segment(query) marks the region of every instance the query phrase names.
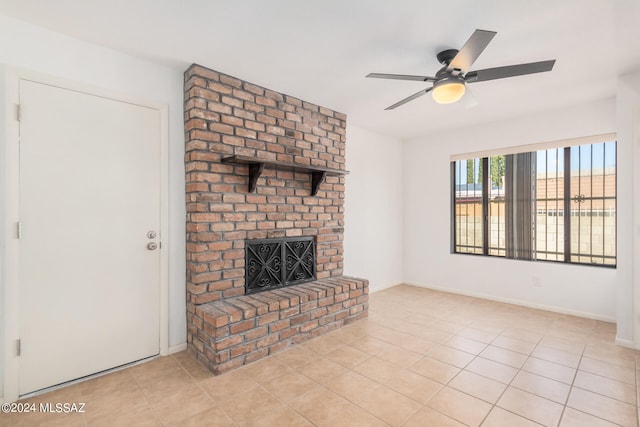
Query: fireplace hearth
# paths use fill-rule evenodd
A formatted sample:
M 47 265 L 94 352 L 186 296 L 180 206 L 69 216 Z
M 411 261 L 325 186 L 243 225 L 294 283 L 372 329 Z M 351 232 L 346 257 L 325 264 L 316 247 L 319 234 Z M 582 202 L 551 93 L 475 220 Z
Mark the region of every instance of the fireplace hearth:
M 312 281 L 316 279 L 315 252 L 315 239 L 311 237 L 299 237 L 295 238 L 273 239 L 261 239 L 249 240 L 245 242 L 246 254 L 245 262 L 246 266 L 245 277 L 246 294 L 249 294 Z

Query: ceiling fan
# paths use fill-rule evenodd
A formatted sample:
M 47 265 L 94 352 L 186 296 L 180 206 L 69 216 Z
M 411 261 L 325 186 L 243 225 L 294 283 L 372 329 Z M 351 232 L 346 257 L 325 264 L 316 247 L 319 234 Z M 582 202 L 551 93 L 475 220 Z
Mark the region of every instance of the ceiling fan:
M 436 77 L 394 74 L 370 73 L 365 77 L 374 78 L 433 82 L 433 86 L 422 90 L 386 108 L 385 110 L 394 109 L 427 93 L 432 91 L 432 97 L 437 103 L 444 104 L 454 103 L 461 99 L 466 90 L 466 83 L 478 82 L 530 74 L 551 71 L 555 63 L 555 60 L 537 62 L 491 68 L 473 71 L 469 71 L 469 69 L 497 33 L 495 32 L 476 29 L 475 31 L 460 50 L 454 49 L 444 50 L 437 54 L 438 61 L 444 66 L 436 73 Z

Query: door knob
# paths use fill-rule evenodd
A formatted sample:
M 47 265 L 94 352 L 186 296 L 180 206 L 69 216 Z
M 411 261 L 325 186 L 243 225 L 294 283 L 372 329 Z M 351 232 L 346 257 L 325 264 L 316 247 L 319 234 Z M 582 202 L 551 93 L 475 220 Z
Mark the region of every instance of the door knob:
M 157 232 L 153 230 L 149 231 L 148 230 L 147 234 L 146 234 L 149 239 L 155 239 L 157 236 Z
M 154 242 L 149 242 L 147 245 L 147 249 L 151 251 L 156 250 L 158 248 L 158 244 Z

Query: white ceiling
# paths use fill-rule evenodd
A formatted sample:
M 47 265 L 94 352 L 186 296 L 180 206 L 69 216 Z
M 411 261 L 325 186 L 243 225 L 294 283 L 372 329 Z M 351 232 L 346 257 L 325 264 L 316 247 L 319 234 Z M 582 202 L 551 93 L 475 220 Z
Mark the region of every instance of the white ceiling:
M 561 107 L 614 96 L 617 76 L 640 69 L 640 0 L 459 0 L 450 2 L 429 0 L 85 0 L 0 0 L 0 12 L 71 36 L 164 63 L 182 70 L 193 62 L 240 78 L 347 114 L 349 122 L 384 134 L 404 138 L 527 114 L 544 109 Z M 478 69 L 551 59 L 558 60 L 552 72 L 474 84 L 470 86 L 479 104 L 473 108 L 465 108 L 460 104 L 437 106 L 428 95 L 389 112 L 384 108 L 429 85 L 421 82 L 367 79 L 363 76 L 370 72 L 433 75 L 440 67 L 435 54 L 446 48 L 460 48 L 476 28 L 497 31 L 497 35 L 471 69 Z

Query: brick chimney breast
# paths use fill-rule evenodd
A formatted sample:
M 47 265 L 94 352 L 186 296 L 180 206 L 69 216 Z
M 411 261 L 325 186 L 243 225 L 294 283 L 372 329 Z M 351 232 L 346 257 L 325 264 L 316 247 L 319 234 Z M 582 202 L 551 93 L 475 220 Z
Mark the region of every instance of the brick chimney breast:
M 368 289 L 367 280 L 343 277 L 343 252 L 345 177 L 341 175 L 326 176 L 321 182 L 315 196 L 310 195 L 312 185 L 310 173 L 265 166 L 257 179 L 254 192 L 249 193 L 249 164 L 223 163 L 222 158 L 239 156 L 340 171 L 345 171 L 346 115 L 194 64 L 186 71 L 184 88 L 186 203 L 187 317 L 189 350 L 216 374 L 268 355 L 272 352 L 317 335 L 321 326 L 345 324 L 344 320 L 366 316 Z M 317 281 L 277 290 L 245 296 L 245 240 L 312 236 L 315 240 Z M 303 304 L 309 310 L 326 308 L 312 317 L 295 318 L 299 324 L 291 325 L 291 309 L 299 315 Z M 333 307 L 332 312 L 321 304 Z

